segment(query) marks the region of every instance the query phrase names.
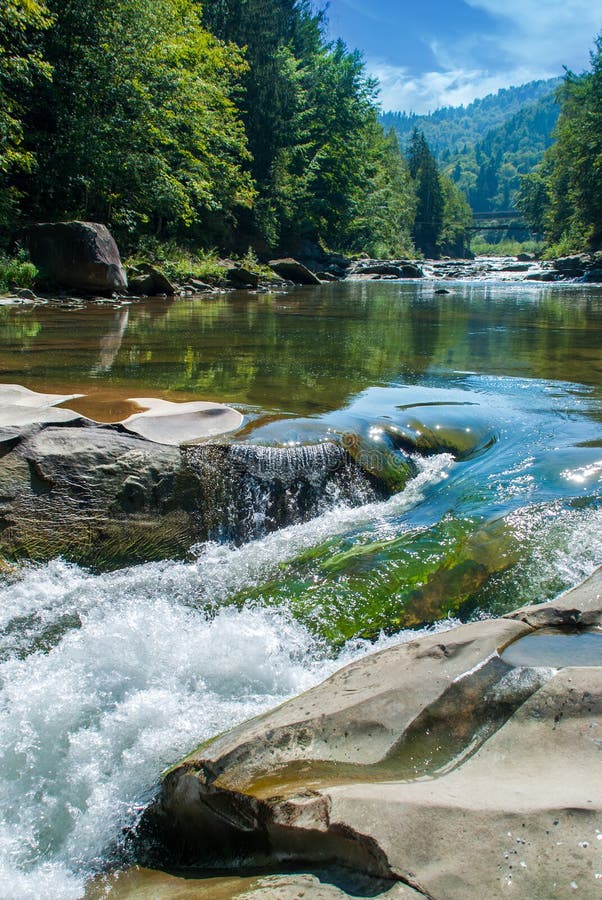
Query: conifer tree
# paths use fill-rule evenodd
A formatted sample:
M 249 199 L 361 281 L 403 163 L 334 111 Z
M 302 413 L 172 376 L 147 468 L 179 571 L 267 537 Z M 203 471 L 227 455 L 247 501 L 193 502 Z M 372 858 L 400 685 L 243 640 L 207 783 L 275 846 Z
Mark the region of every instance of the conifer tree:
M 437 163 L 422 132 L 414 128 L 410 141 L 407 154 L 410 175 L 414 181 L 417 200 L 416 214 L 413 230 L 413 237 L 416 247 L 427 256 L 436 256 L 439 251 L 440 236 L 443 227 L 445 202 Z

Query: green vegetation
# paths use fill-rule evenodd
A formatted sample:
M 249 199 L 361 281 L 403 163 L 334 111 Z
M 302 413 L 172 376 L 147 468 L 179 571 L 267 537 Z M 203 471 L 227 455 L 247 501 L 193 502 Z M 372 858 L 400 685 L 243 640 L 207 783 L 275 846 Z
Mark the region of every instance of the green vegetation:
M 467 228 L 472 224 L 472 212 L 463 194 L 448 177 L 442 174 L 423 133 L 415 129 L 411 137 L 407 151 L 409 171 L 413 182 L 416 198 L 416 208 L 412 236 L 416 248 L 427 257 L 435 257 L 442 253 L 453 256 L 466 256 L 468 252 Z
M 415 128 L 423 132 L 434 154 L 440 163 L 447 166 L 454 155 L 465 153 L 474 145 L 483 140 L 488 133 L 509 120 L 524 108 L 550 95 L 560 82 L 560 78 L 531 82 L 521 86 L 504 89 L 477 100 L 466 106 L 441 108 L 428 115 L 385 112 L 380 118 L 384 126 L 395 130 L 402 145 L 409 140 Z
M 316 13 L 308 0 L 161 0 L 11 0 L 0 9 L 0 228 L 5 247 L 29 221 L 77 218 L 107 222 L 126 252 L 137 253 L 150 243 L 191 247 L 193 261 L 199 248 L 244 254 L 250 245 L 262 256 L 282 250 L 294 252 L 307 241 L 339 249 L 392 256 L 412 252 L 411 232 L 416 204 L 412 181 L 394 135 L 386 134 L 378 121 L 375 84 L 366 74 L 360 55 L 325 39 L 323 13 Z
M 552 134 L 558 120 L 559 110 L 554 94 L 550 95 L 520 110 L 504 123 L 491 130 L 476 144 L 450 160 L 444 170 L 467 196 L 473 211 L 478 212 L 512 209 L 519 189 L 521 176 L 530 173 L 541 161 L 545 151 L 553 142 Z
M 557 94 L 561 109 L 556 135 L 557 140 L 547 152 L 541 165 L 536 171 L 523 179 L 517 205 L 527 220 L 543 231 L 549 244 L 548 255 L 562 255 L 584 249 L 602 247 L 602 37 L 599 35 L 591 60 L 591 70 L 579 76 L 569 72 Z
M 38 272 L 35 266 L 28 260 L 24 254 L 20 254 L 15 258 L 9 258 L 0 256 L 0 291 L 6 291 L 16 286 L 27 288 L 32 287 L 35 282 Z
M 545 248 L 543 242 L 535 240 L 520 241 L 511 239 L 503 239 L 498 242 L 488 242 L 478 235 L 471 240 L 471 249 L 474 254 L 478 256 L 492 256 L 496 257 L 515 256 L 522 253 L 529 253 L 540 256 Z
M 9 0 L 0 10 L 0 249 L 9 249 L 30 221 L 79 218 L 107 222 L 126 254 L 164 264 L 173 276 L 217 277 L 217 251 L 243 258 L 250 246 L 262 259 L 279 252 L 299 253 L 307 244 L 381 257 L 409 255 L 415 251 L 412 235 L 420 232 L 425 200 L 421 177 L 413 178 L 394 131 L 385 131 L 378 119 L 375 82 L 367 76 L 360 54 L 325 38 L 323 14 L 309 0 L 139 0 Z M 465 246 L 466 213 L 459 194 L 437 174 L 440 190 L 438 218 L 428 252 Z
M 36 38 L 41 31 L 49 26 L 50 20 L 46 6 L 36 0 L 5 0 L 0 11 L 0 247 L 6 244 L 8 235 L 2 231 L 15 215 L 21 195 L 17 185 L 17 178 L 20 173 L 31 172 L 34 161 L 33 152 L 26 146 L 23 123 L 25 109 L 23 98 L 34 82 L 49 78 L 51 69 L 36 47 Z
M 380 118 L 384 125 L 393 127 L 401 140 L 407 140 L 413 129 L 420 129 L 438 163 L 447 204 L 440 241 L 441 252 L 447 255 L 460 256 L 466 254 L 466 227 L 471 224 L 470 211 L 483 212 L 512 209 L 520 187 L 522 177 L 534 171 L 553 141 L 553 132 L 558 119 L 559 107 L 553 89 L 560 83 L 560 79 L 551 79 L 504 90 L 476 101 L 466 107 L 440 109 L 428 116 L 386 113 Z M 502 227 L 498 232 L 478 235 L 472 240 L 471 249 L 477 254 L 504 255 L 531 250 L 531 240 L 523 241 L 525 235 Z

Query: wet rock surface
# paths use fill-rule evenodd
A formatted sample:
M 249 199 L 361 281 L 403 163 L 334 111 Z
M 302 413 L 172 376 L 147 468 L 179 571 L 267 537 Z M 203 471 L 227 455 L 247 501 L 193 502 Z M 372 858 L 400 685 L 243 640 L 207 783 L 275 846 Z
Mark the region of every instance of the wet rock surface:
M 349 897 L 377 897 L 383 900 L 411 900 L 423 895 L 405 885 L 381 879 L 374 879 L 347 871 L 327 870 L 315 873 L 298 873 L 240 876 L 217 875 L 205 878 L 186 877 L 181 874 L 170 874 L 154 870 L 136 867 L 107 878 L 98 878 L 88 886 L 84 900 L 98 900 L 108 896 L 115 900 L 213 900 L 312 900 L 342 900 Z
M 10 450 L 0 460 L 0 554 L 15 558 L 49 559 L 58 555 L 95 564 L 114 559 L 132 561 L 184 554 L 198 535 L 195 519 L 195 481 L 187 474 L 179 449 L 150 443 L 110 428 L 82 426 L 46 427 L 35 426 L 12 436 Z
M 180 404 L 196 410 L 188 414 L 170 415 L 174 403 L 143 399 L 139 402 L 155 404 L 152 410 L 131 416 L 119 425 L 98 425 L 70 410 L 53 407 L 25 408 L 26 427 L 0 427 L 0 555 L 11 559 L 28 558 L 44 561 L 58 555 L 80 562 L 117 565 L 125 563 L 186 556 L 192 545 L 207 538 L 240 542 L 312 518 L 340 500 L 356 505 L 390 496 L 390 487 L 357 464 L 342 445 L 329 442 L 289 448 L 206 441 L 197 445 L 179 447 L 179 439 L 199 426 L 190 418 L 209 415 L 209 426 L 221 433 L 240 424 L 240 413 L 217 406 L 218 416 L 211 415 L 216 405 L 200 403 Z
M 147 813 L 145 827 L 154 849 L 175 865 L 256 864 L 276 866 L 284 859 L 306 865 L 333 862 L 378 878 L 393 878 L 428 897 L 455 900 L 512 895 L 529 900 L 569 897 L 579 888 L 584 896 L 594 897 L 598 889 L 602 801 L 602 665 L 588 668 L 513 666 L 499 656 L 505 647 L 540 628 L 574 625 L 602 626 L 602 569 L 581 586 L 544 605 L 520 610 L 501 619 L 477 622 L 388 649 L 348 666 L 315 689 L 207 744 L 165 774 L 158 799 Z

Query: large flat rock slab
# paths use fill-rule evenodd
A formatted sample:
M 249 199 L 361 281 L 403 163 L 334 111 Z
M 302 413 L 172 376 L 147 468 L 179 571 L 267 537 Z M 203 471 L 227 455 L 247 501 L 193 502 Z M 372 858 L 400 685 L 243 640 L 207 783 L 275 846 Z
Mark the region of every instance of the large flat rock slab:
M 469 760 L 445 776 L 413 783 L 341 786 L 323 792 L 329 803 L 331 828 L 342 822 L 378 842 L 395 873 L 411 880 L 429 895 L 450 900 L 483 897 L 516 896 L 530 900 L 548 900 L 573 896 L 595 897 L 600 888 L 602 815 L 602 667 L 593 670 L 565 669 L 533 695 L 497 733 Z
M 22 427 L 39 424 L 59 424 L 76 421 L 81 418 L 77 412 L 63 408 L 58 408 L 58 404 L 80 397 L 80 394 L 70 394 L 66 395 L 38 393 L 16 384 L 0 384 L 0 427 Z
M 602 665 L 581 666 L 514 665 L 503 658 L 505 648 L 546 628 L 564 636 L 566 625 L 590 625 L 602 614 L 601 570 L 583 584 L 548 604 L 499 619 L 473 623 L 393 647 L 358 661 L 302 696 L 207 743 L 165 774 L 157 802 L 147 811 L 144 828 L 170 866 L 237 865 L 278 867 L 285 860 L 310 866 L 336 862 L 374 878 L 393 878 L 422 895 L 440 900 L 474 900 L 511 896 L 527 900 L 597 896 L 602 880 Z
M 220 435 L 236 430 L 242 425 L 244 418 L 240 412 L 228 406 L 212 402 L 200 401 L 177 403 L 155 398 L 132 398 L 131 402 L 143 408 L 144 412 L 133 414 L 120 422 L 127 430 L 154 442 L 166 445 L 177 446 Z

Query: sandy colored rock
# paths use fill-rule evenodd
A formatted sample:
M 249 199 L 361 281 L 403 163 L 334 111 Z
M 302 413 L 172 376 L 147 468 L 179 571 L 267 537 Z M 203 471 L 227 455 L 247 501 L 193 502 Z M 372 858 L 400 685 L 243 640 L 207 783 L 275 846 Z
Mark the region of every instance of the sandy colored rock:
M 236 875 L 201 878 L 177 876 L 158 871 L 137 867 L 115 875 L 96 879 L 89 885 L 84 900 L 100 900 L 106 896 L 114 900 L 208 900 L 318 900 L 343 900 L 350 897 L 360 898 L 377 896 L 383 900 L 409 900 L 422 896 L 407 886 L 364 877 L 351 873 L 325 873 L 318 875 L 302 873 L 255 876 Z M 348 882 L 348 890 L 329 882 L 328 877 Z
M 550 602 L 521 608 L 507 615 L 507 619 L 520 620 L 534 627 L 557 626 L 565 625 L 569 627 L 602 625 L 602 567 L 597 570 L 587 579 L 576 587 L 562 594 Z
M 474 756 L 445 776 L 411 784 L 356 785 L 330 789 L 324 793 L 330 804 L 331 828 L 341 821 L 377 841 L 397 875 L 410 878 L 432 897 L 462 900 L 474 897 L 504 897 L 512 887 L 513 895 L 528 900 L 548 900 L 572 896 L 571 882 L 581 887 L 581 896 L 594 897 L 599 887 L 602 797 L 602 668 L 592 669 L 564 669 L 532 696 Z
M 146 410 L 141 413 L 136 413 L 120 422 L 127 430 L 159 444 L 175 446 L 223 434 L 237 429 L 243 424 L 244 416 L 236 410 L 222 404 L 201 401 L 176 403 L 156 398 L 132 398 L 131 402 Z
M 234 729 L 188 757 L 183 764 L 191 770 L 198 764 L 211 769 L 221 786 L 242 790 L 266 773 L 270 773 L 270 786 L 278 769 L 302 760 L 351 764 L 360 768 L 381 763 L 424 710 L 434 704 L 459 682 L 464 673 L 470 672 L 514 640 L 530 631 L 523 623 L 500 620 L 488 620 L 395 646 L 345 667 L 322 684 L 273 711 Z
M 508 644 L 545 626 L 600 621 L 602 573 L 601 569 L 583 584 L 547 604 L 500 619 L 473 623 L 382 651 L 345 668 L 311 691 L 205 745 L 165 774 L 158 802 L 148 810 L 146 822 L 161 839 L 162 852 L 182 865 L 233 861 L 276 866 L 284 859 L 308 866 L 335 862 L 376 878 L 396 878 L 421 894 L 439 900 L 476 900 L 512 896 L 525 900 L 559 900 L 572 896 L 597 897 L 602 874 L 602 666 L 567 668 L 513 666 L 499 655 Z

